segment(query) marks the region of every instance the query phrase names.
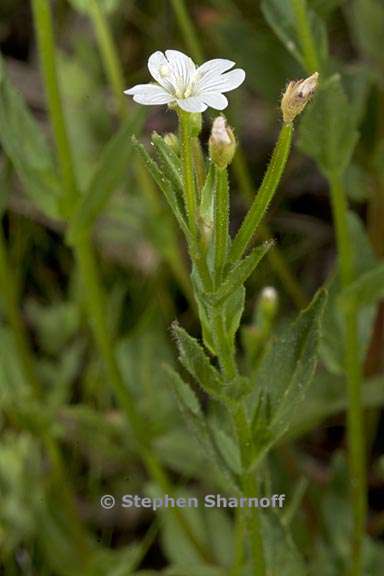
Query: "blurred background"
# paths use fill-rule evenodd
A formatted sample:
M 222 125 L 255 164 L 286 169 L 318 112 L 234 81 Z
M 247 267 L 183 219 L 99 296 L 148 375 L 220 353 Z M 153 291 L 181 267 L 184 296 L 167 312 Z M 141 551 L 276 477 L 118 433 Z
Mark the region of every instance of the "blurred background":
M 220 510 L 191 514 L 194 528 L 202 541 L 209 541 L 213 557 L 211 567 L 192 572 L 185 567 L 195 562 L 194 551 L 171 518 L 145 510 L 100 509 L 100 494 L 157 493 L 138 456 L 134 438 L 110 386 L 86 316 L 88 294 L 80 280 L 65 223 L 58 210 L 51 129 L 41 75 L 30 3 L 24 0 L 0 0 L 0 134 L 0 212 L 2 219 L 0 298 L 0 573 L 8 575 L 89 574 L 121 575 L 163 570 L 181 576 L 230 574 L 234 533 L 233 515 Z M 240 144 L 231 172 L 231 226 L 236 230 L 263 176 L 281 124 L 279 100 L 287 81 L 307 75 L 290 45 L 289 2 L 232 1 L 106 0 L 95 3 L 86 0 L 52 1 L 59 79 L 79 189 L 102 185 L 113 174 L 117 175 L 92 231 L 105 297 L 106 320 L 114 341 L 123 379 L 155 440 L 157 455 L 183 494 L 204 493 L 216 486 L 213 473 L 182 420 L 161 368 L 164 363 L 177 364 L 169 326 L 175 318 L 191 333 L 199 337 L 199 326 L 189 278 L 189 262 L 184 243 L 161 195 L 127 142 L 127 158 L 109 158 L 109 172 L 97 172 L 108 142 L 131 115 L 135 119 L 134 133 L 146 144 L 152 131 L 163 133 L 176 131 L 176 115 L 164 107 L 139 108 L 120 90 L 149 80 L 146 61 L 154 50 L 180 49 L 198 60 L 221 57 L 233 60 L 248 73 L 243 87 L 231 95 L 228 115 Z M 298 416 L 297 427 L 270 457 L 269 465 L 273 488 L 296 506 L 287 522 L 312 574 L 340 574 L 341 558 L 345 553 L 349 518 L 345 453 L 345 397 L 340 381 L 337 335 L 332 310 L 328 312 L 321 367 L 309 399 Z M 356 247 L 364 263 L 380 260 L 384 253 L 384 103 L 383 69 L 384 5 L 382 1 L 307 0 L 324 33 L 318 42 L 327 44 L 326 76 L 340 72 L 358 118 L 360 140 L 345 176 L 346 191 L 356 218 Z M 277 247 L 248 282 L 245 324 L 251 324 L 260 289 L 270 285 L 278 289 L 282 324 L 305 306 L 319 286 L 330 281 L 335 263 L 335 243 L 327 181 L 306 152 L 295 145 L 279 189 L 260 236 L 276 238 Z M 384 525 L 383 393 L 383 307 L 379 304 L 365 312 L 362 324 L 365 357 L 368 471 L 370 512 L 368 529 L 372 551 L 371 575 L 384 569 L 382 538 Z M 43 393 L 36 398 L 25 378 L 8 318 L 10 302 L 18 307 Z M 213 114 L 206 113 L 201 139 L 205 150 Z M 112 37 L 119 63 L 108 67 L 108 41 Z M 51 466 L 57 455 L 49 440 L 53 437 L 61 449 L 57 468 Z M 79 569 L 84 555 L 92 558 L 88 573 Z M 279 28 L 280 9 L 289 19 Z M 76 510 L 71 508 L 69 490 L 75 494 Z M 71 518 L 72 513 L 80 517 L 80 527 Z

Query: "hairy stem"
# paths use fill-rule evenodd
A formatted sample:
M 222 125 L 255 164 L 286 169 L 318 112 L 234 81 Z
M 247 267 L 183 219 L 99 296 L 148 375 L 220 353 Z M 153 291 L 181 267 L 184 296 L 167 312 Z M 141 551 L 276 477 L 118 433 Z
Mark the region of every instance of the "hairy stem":
M 190 230 L 193 237 L 196 238 L 197 228 L 197 203 L 195 182 L 193 168 L 192 142 L 190 114 L 178 108 L 179 125 L 180 127 L 181 148 L 182 166 L 183 171 L 184 199 Z
M 358 305 L 357 301 L 352 301 L 342 309 L 343 317 L 345 365 L 347 384 L 348 405 L 347 416 L 347 431 L 349 451 L 350 482 L 351 498 L 354 522 L 352 542 L 351 576 L 361 576 L 363 569 L 363 547 L 366 518 L 366 491 L 365 448 L 363 424 L 363 412 L 361 398 L 362 368 L 360 358 L 360 350 L 358 336 Z M 349 234 L 347 216 L 347 203 L 340 176 L 334 175 L 330 180 L 332 206 L 336 231 L 341 287 L 345 288 L 354 280 L 353 246 Z
M 54 38 L 51 9 L 50 4 L 47 0 L 31 0 L 41 64 L 49 110 L 56 146 L 64 191 L 64 197 L 62 200 L 62 209 L 65 216 L 68 217 L 72 214 L 77 200 L 77 187 L 73 162 L 69 140 L 65 124 L 63 107 L 58 84 L 58 79 L 54 46 Z
M 227 256 L 228 246 L 229 224 L 229 201 L 228 178 L 227 170 L 216 167 L 216 179 L 214 221 L 214 243 L 215 265 L 215 285 L 217 289 L 222 279 Z
M 120 60 L 104 13 L 98 0 L 89 0 L 89 13 L 93 23 L 99 47 L 105 70 L 114 93 L 117 104 L 118 104 L 119 112 L 124 118 L 127 109 L 126 102 L 126 98 L 124 95 L 124 76 Z
M 212 317 L 213 331 L 217 355 L 222 373 L 225 380 L 230 381 L 237 376 L 237 368 L 235 358 L 235 351 L 228 338 L 224 324 L 224 311 L 220 308 L 212 310 Z
M 252 436 L 244 405 L 241 402 L 236 408 L 232 409 L 232 416 L 240 448 L 242 465 L 242 490 L 245 497 L 249 498 L 254 497 L 257 493 L 257 485 L 254 474 L 249 471 L 252 455 Z M 252 559 L 253 571 L 254 576 L 266 576 L 266 568 L 261 525 L 259 512 L 257 508 L 244 508 L 244 520 L 250 536 L 250 542 Z

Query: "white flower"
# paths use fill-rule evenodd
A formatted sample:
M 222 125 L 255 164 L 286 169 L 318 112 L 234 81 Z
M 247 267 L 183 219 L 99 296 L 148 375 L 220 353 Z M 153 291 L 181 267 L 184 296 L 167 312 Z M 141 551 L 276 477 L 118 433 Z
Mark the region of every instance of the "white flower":
M 158 105 L 174 103 L 187 112 L 203 112 L 209 107 L 219 110 L 226 109 L 229 100 L 222 94 L 236 88 L 241 85 L 245 78 L 245 72 L 241 69 L 236 69 L 229 71 L 236 63 L 225 59 L 212 59 L 197 68 L 191 58 L 176 50 L 167 50 L 164 54 L 158 50 L 148 58 L 148 68 L 151 75 L 158 83 L 140 84 L 124 92 L 133 96 L 134 101 L 146 105 Z

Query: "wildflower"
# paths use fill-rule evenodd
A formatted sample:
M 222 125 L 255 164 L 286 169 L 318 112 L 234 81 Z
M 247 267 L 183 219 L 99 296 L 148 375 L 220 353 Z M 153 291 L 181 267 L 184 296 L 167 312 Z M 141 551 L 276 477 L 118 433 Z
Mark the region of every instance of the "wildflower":
M 242 84 L 245 78 L 245 72 L 241 69 L 230 70 L 236 64 L 232 61 L 224 59 L 217 59 L 209 60 L 198 68 L 190 58 L 178 50 L 167 50 L 164 54 L 158 50 L 148 58 L 148 70 L 157 83 L 141 84 L 137 85 L 125 91 L 126 94 L 133 96 L 134 101 L 146 105 L 176 104 L 186 112 L 203 112 L 209 107 L 219 110 L 225 109 L 229 103 L 223 93 L 233 90 Z
M 292 123 L 296 116 L 302 112 L 308 102 L 312 97 L 317 87 L 319 74 L 317 72 L 304 80 L 292 81 L 289 83 L 282 98 L 281 107 L 283 115 L 283 119 L 285 123 Z
M 214 121 L 212 126 L 211 135 L 209 141 L 209 148 L 210 156 L 214 163 L 220 168 L 226 168 L 232 161 L 236 148 L 236 140 L 232 129 L 228 125 L 224 116 L 218 116 Z

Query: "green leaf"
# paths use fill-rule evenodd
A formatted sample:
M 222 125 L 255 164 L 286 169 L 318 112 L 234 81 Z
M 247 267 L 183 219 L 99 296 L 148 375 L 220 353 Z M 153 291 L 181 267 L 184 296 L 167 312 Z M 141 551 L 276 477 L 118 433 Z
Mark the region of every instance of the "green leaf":
M 298 412 L 287 433 L 287 438 L 294 438 L 314 429 L 327 419 L 346 410 L 348 406 L 348 401 L 343 377 L 334 375 L 324 371 L 319 374 L 317 374 L 311 386 L 311 394 L 307 395 Z M 382 376 L 378 376 L 365 381 L 361 387 L 362 405 L 365 408 L 381 408 L 384 404 L 384 380 Z
M 384 8 L 383 3 L 378 0 L 353 0 L 347 13 L 356 43 L 361 52 L 376 61 L 382 63 L 383 59 L 382 43 L 384 24 Z
M 299 405 L 303 400 L 307 390 L 314 376 L 318 358 L 318 352 L 320 337 L 321 323 L 327 296 L 325 291 L 321 290 L 317 294 L 308 308 L 302 312 L 294 322 L 284 327 L 276 338 L 272 338 L 267 347 L 255 376 L 258 398 L 264 397 L 268 398 L 270 417 L 268 432 L 271 438 L 271 443 L 276 442 L 288 429 L 295 417 Z
M 344 356 L 342 332 L 342 323 L 340 315 L 340 283 L 338 273 L 328 283 L 328 298 L 323 321 L 323 335 L 321 345 L 321 356 L 328 369 L 334 373 L 344 373 Z M 349 235 L 352 240 L 354 252 L 355 279 L 376 267 L 377 262 L 362 223 L 354 213 L 348 212 L 348 221 Z M 362 360 L 370 341 L 375 314 L 374 306 L 367 306 L 359 312 L 359 347 Z
M 172 148 L 165 143 L 163 138 L 158 133 L 154 132 L 151 139 L 157 153 L 159 161 L 163 171 L 175 189 L 182 193 L 183 191 L 182 168 L 180 159 Z
M 179 353 L 179 360 L 187 370 L 207 393 L 218 398 L 222 395 L 222 382 L 220 374 L 212 364 L 197 340 L 193 338 L 175 321 L 172 325 L 172 332 L 175 337 L 177 346 Z
M 231 347 L 233 345 L 237 331 L 238 331 L 243 313 L 245 304 L 245 288 L 241 286 L 226 300 L 222 311 L 224 319 L 227 336 Z
M 238 491 L 238 483 L 236 478 L 226 463 L 221 453 L 217 448 L 212 436 L 211 432 L 207 425 L 205 418 L 201 410 L 200 404 L 190 386 L 184 382 L 177 372 L 167 365 L 165 368 L 177 398 L 180 409 L 187 423 L 195 435 L 203 451 L 205 458 L 216 466 L 217 471 L 229 490 L 233 490 Z
M 344 188 L 350 200 L 354 202 L 365 203 L 371 196 L 371 190 L 372 184 L 369 173 L 363 169 L 359 164 L 351 163 L 347 168 L 344 175 Z
M 278 514 L 274 512 L 262 513 L 261 517 L 262 521 L 264 546 L 266 554 L 266 560 L 268 576 L 307 576 L 306 566 L 287 529 L 283 527 Z
M 262 12 L 266 20 L 276 35 L 284 45 L 287 50 L 299 63 L 304 69 L 305 67 L 304 60 L 301 51 L 296 32 L 294 16 L 290 2 L 280 2 L 277 0 L 263 0 L 261 7 Z
M 190 413 L 193 417 L 201 419 L 204 423 L 203 414 L 201 410 L 200 404 L 195 394 L 191 388 L 173 369 L 167 366 L 165 368 L 168 375 L 171 379 L 172 384 L 178 401 L 183 411 Z
M 221 453 L 228 467 L 236 474 L 240 474 L 242 470 L 240 453 L 237 445 L 235 441 L 215 422 L 210 424 L 217 447 Z
M 300 43 L 300 39 L 297 32 L 296 15 L 291 1 L 282 2 L 281 0 L 263 0 L 261 7 L 264 17 L 277 36 L 284 45 L 287 50 L 297 61 L 301 65 L 303 69 L 307 69 L 307 63 Z M 318 53 L 321 59 L 321 69 L 323 69 L 328 56 L 328 44 L 326 30 L 324 23 L 314 11 L 308 10 L 311 32 L 317 48 Z
M 163 193 L 177 220 L 187 239 L 189 239 L 190 233 L 184 216 L 182 207 L 180 206 L 179 199 L 171 182 L 160 169 L 158 165 L 150 156 L 143 145 L 139 143 L 135 137 L 132 138 L 133 145 L 138 154 L 141 156 L 151 176 Z
M 31 200 L 43 213 L 52 218 L 59 218 L 59 200 L 61 193 L 61 186 L 55 168 L 52 155 L 42 132 L 27 108 L 23 98 L 11 84 L 6 73 L 2 58 L 0 58 L 0 141 L 6 154 L 11 160 L 27 194 Z
M 91 229 L 96 220 L 106 205 L 111 196 L 124 181 L 126 173 L 129 167 L 132 154 L 132 134 L 140 130 L 143 124 L 145 116 L 142 111 L 142 109 L 138 107 L 134 114 L 130 115 L 123 123 L 120 128 L 105 147 L 100 158 L 97 166 L 85 193 L 80 202 L 69 228 L 68 234 L 69 238 L 76 236 Z
M 274 241 L 267 241 L 262 245 L 253 249 L 251 253 L 242 260 L 233 266 L 225 278 L 219 289 L 214 294 L 212 300 L 216 305 L 222 303 L 245 283 L 254 271 L 261 260 L 273 245 Z
M 379 265 L 362 275 L 339 294 L 340 301 L 342 305 L 351 300 L 358 302 L 359 307 L 375 304 L 384 297 L 384 264 L 379 264 Z
M 353 108 L 347 98 L 338 75 L 335 75 L 324 83 L 317 92 L 312 103 L 305 111 L 300 125 L 298 145 L 302 151 L 314 159 L 325 176 L 330 177 L 336 175 L 342 175 L 349 163 L 359 136 L 356 127 L 356 116 Z

